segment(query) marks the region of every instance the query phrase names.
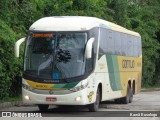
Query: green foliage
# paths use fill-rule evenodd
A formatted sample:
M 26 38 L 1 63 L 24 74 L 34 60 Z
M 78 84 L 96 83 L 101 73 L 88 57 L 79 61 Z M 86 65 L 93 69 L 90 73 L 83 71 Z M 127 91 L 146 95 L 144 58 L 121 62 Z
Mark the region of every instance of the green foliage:
M 21 84 L 19 76 L 21 75 L 19 68 L 20 64 L 18 64 L 18 62 L 14 57 L 13 48 L 14 50 L 14 43 L 16 39 L 16 35 L 13 31 L 13 30 L 8 27 L 1 19 L 0 22 L 0 99 L 4 98 L 5 97 L 13 96 L 19 93 L 20 92 L 20 88 Z
M 144 1 L 142 0 L 138 2 L 140 3 L 135 3 L 129 6 L 130 9 L 128 9 L 132 11 L 130 12 L 131 22 L 131 26 L 133 26 L 133 29 L 138 32 L 142 35 L 143 51 L 143 78 L 142 85 L 145 86 L 153 86 L 157 84 L 158 84 L 159 78 L 158 80 L 159 73 L 157 67 L 156 67 L 159 63 L 159 53 L 156 51 L 158 51 L 160 47 L 160 43 L 157 41 L 155 32 L 160 29 L 158 24 L 159 24 L 159 16 L 156 11 L 160 10 L 160 4 L 158 4 L 156 0 L 152 1 Z
M 127 1 L 125 0 L 113 0 L 110 5 L 109 7 L 114 10 L 114 12 L 113 17 L 117 24 L 121 25 L 122 26 L 126 27 L 127 23 Z
M 160 84 L 160 69 L 159 65 L 160 65 L 159 59 L 160 53 L 160 41 L 158 41 L 158 37 L 154 34 L 160 31 L 160 0 L 0 0 L 0 99 L 11 96 L 14 96 L 19 94 L 21 90 L 21 74 L 22 58 L 19 60 L 15 59 L 13 55 L 14 44 L 17 39 L 25 36 L 27 31 L 32 23 L 38 19 L 47 16 L 68 16 L 66 15 L 75 16 L 87 16 L 98 17 L 106 20 L 111 21 L 128 28 L 129 29 L 136 31 L 140 33 L 142 37 L 143 49 L 143 78 L 142 82 L 143 86 L 152 86 Z M 21 50 L 21 54 L 24 52 Z
M 159 13 L 160 9 L 160 3 L 156 0 L 151 1 L 149 0 L 129 0 L 125 1 L 121 0 L 113 0 L 110 6 L 115 12 L 114 11 L 115 14 L 113 15 L 114 19 L 117 23 L 130 29 L 140 33 L 142 37 L 143 53 L 143 74 L 142 85 L 145 86 L 153 86 L 159 83 L 159 79 L 157 78 L 160 78 L 159 71 L 159 67 L 156 66 L 159 64 L 159 53 L 156 51 L 158 51 L 160 47 L 160 43 L 159 42 L 156 38 L 156 34 L 154 33 L 160 29 L 159 26 L 160 22 L 159 21 L 160 17 Z
M 7 98 L 1 99 L 0 102 L 1 103 L 9 102 L 22 101 L 22 96 L 20 95 L 16 95 L 18 96 Z

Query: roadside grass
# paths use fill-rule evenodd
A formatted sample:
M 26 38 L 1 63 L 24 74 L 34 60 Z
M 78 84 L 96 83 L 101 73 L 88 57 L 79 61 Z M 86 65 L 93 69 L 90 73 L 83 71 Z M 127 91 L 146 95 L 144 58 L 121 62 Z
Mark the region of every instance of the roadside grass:
M 142 86 L 142 89 L 149 89 L 160 88 L 160 84 L 156 84 L 158 85 L 150 86 Z
M 10 98 L 12 97 L 5 98 L 1 100 L 0 101 L 0 105 L 2 103 L 9 102 L 22 101 L 22 96 L 20 95 L 15 97 Z

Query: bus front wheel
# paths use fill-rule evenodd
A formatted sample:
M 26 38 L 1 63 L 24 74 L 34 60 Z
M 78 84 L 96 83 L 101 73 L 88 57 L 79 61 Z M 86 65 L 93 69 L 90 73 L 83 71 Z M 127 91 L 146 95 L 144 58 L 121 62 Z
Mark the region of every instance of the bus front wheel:
M 100 89 L 98 87 L 96 95 L 96 101 L 92 104 L 89 105 L 88 108 L 90 112 L 93 112 L 98 111 L 99 107 L 100 99 Z
M 42 105 L 38 105 L 38 107 L 40 111 L 44 111 L 48 110 L 49 105 L 44 105 L 40 104 Z

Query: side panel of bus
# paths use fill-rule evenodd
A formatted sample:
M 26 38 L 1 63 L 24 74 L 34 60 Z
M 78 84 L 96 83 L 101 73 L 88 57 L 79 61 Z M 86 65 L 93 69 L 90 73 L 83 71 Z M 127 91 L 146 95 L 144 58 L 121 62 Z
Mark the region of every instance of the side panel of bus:
M 99 48 L 99 55 L 96 64 L 95 74 L 99 74 L 104 77 L 98 77 L 102 79 L 102 101 L 104 100 L 108 100 L 112 99 L 119 98 L 126 96 L 128 83 L 133 90 L 134 95 L 135 94 L 139 92 L 141 87 L 142 66 L 142 58 L 141 41 L 140 37 L 112 30 L 111 29 L 101 28 Z M 96 77 L 97 80 L 99 78 L 97 77 Z

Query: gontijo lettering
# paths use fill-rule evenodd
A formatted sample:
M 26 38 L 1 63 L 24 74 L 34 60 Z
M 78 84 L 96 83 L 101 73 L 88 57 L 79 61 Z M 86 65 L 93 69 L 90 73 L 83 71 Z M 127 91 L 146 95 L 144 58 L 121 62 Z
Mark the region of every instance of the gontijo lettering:
M 135 61 L 133 60 L 122 60 L 122 68 L 134 68 L 135 66 Z

